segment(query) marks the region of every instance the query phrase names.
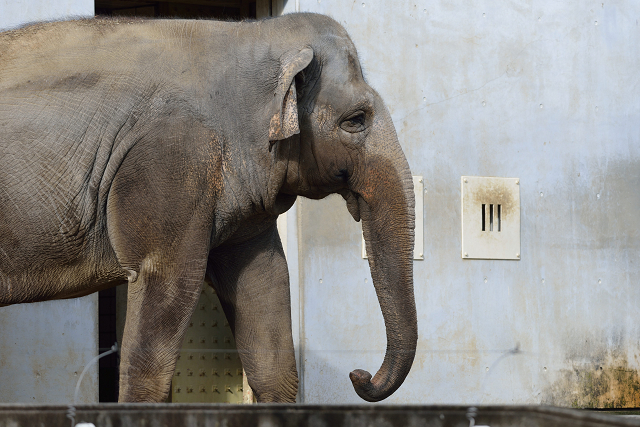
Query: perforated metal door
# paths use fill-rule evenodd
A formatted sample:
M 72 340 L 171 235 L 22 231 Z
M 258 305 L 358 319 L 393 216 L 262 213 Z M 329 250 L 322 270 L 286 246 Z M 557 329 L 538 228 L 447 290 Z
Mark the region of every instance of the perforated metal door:
M 223 403 L 242 403 L 243 381 L 243 373 L 242 366 L 231 331 L 216 293 L 209 285 L 205 284 L 196 309 L 193 315 L 186 333 L 172 382 L 172 402 L 191 403 L 200 402 Z

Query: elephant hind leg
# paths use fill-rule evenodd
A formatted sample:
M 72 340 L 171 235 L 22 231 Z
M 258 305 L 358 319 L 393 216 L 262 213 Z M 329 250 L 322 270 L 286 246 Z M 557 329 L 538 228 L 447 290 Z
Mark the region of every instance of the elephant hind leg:
M 254 392 L 258 402 L 272 402 L 295 403 L 298 389 L 298 378 L 292 337 L 289 280 L 286 262 L 274 221 L 274 226 L 248 242 L 210 253 L 208 271 L 234 332 L 237 347 L 249 384 Z
M 145 258 L 136 279 L 130 278 L 128 289 L 127 313 L 121 353 L 119 402 L 161 402 L 166 400 L 184 334 L 199 297 L 205 269 L 204 264 L 198 273 L 183 264 L 182 268 L 166 268 L 173 262 L 152 262 Z

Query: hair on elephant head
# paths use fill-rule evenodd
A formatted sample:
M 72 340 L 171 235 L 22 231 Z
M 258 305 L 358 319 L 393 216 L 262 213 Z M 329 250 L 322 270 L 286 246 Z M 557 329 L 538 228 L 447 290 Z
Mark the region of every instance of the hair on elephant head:
M 121 350 L 120 401 L 162 401 L 167 396 L 178 353 L 205 275 L 217 292 L 230 323 L 248 380 L 259 401 L 295 402 L 298 381 L 291 331 L 289 281 L 286 262 L 275 224 L 278 215 L 290 208 L 297 196 L 319 199 L 336 192 L 342 195 L 353 218 L 362 223 L 371 272 L 386 327 L 387 346 L 383 364 L 374 376 L 361 369 L 349 374 L 358 396 L 374 402 L 390 396 L 405 380 L 415 356 L 417 332 L 412 265 L 414 202 L 411 174 L 389 114 L 380 96 L 364 80 L 355 47 L 343 27 L 328 17 L 311 14 L 296 14 L 257 22 L 226 22 L 175 20 L 89 20 L 40 24 L 0 35 L 0 99 L 11 108 L 0 108 L 0 171 L 0 187 L 13 203 L 0 203 L 0 285 L 0 305 L 75 297 L 129 281 L 127 317 Z

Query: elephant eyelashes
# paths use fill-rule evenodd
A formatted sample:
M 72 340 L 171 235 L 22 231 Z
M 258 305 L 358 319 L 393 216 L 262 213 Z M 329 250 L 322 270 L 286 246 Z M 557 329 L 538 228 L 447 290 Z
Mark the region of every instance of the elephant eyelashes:
M 365 130 L 365 120 L 366 122 L 365 112 L 359 111 L 344 120 L 340 125 L 343 130 L 348 132 L 353 133 L 361 132 Z

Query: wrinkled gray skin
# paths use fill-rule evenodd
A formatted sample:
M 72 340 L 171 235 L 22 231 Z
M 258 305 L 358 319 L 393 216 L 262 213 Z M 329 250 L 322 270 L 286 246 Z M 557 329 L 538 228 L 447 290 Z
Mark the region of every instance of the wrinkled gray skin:
M 410 369 L 416 349 L 417 327 L 412 277 L 414 206 L 411 174 L 388 113 L 378 94 L 364 81 L 355 48 L 344 29 L 332 19 L 319 15 L 303 14 L 256 22 L 86 20 L 40 24 L 0 34 L 0 306 L 37 301 L 77 297 L 128 282 L 128 304 L 120 367 L 120 401 L 163 401 L 167 396 L 182 338 L 195 307 L 206 274 L 219 295 L 234 334 L 249 383 L 260 402 L 295 402 L 298 384 L 291 330 L 289 283 L 285 258 L 276 227 L 276 217 L 291 207 L 298 195 L 320 200 L 331 193 L 341 193 L 353 218 L 362 220 L 371 271 L 386 326 L 387 350 L 382 366 L 374 377 L 360 369 L 349 374 L 357 393 L 368 402 L 386 398 L 400 386 Z

